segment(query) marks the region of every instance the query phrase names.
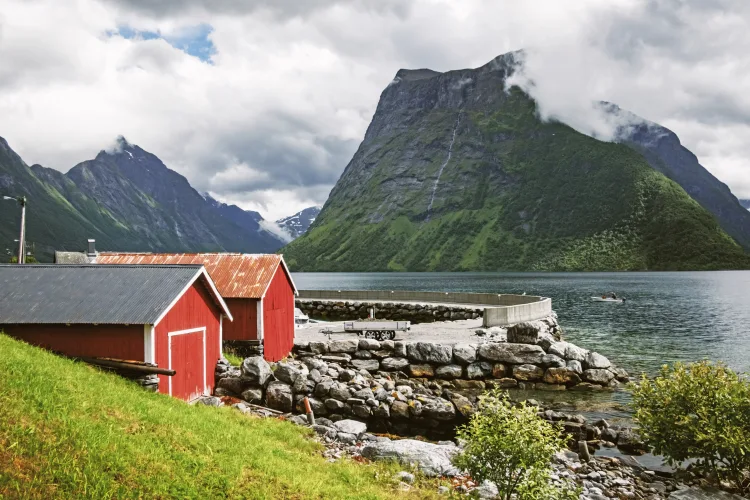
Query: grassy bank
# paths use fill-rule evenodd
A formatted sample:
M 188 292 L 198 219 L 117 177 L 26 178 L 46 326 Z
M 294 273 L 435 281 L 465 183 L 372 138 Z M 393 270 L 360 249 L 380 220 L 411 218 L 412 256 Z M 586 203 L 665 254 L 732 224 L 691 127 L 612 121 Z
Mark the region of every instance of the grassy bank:
M 352 498 L 429 497 L 437 486 L 433 485 L 426 491 L 398 492 L 392 478 L 398 467 L 385 465 L 363 465 L 348 461 L 329 463 L 321 456 L 321 446 L 306 437 L 308 431 L 283 421 L 248 418 L 231 409 L 189 405 L 163 395 L 147 393 L 132 383 L 88 366 L 58 357 L 0 334 L 0 498 Z

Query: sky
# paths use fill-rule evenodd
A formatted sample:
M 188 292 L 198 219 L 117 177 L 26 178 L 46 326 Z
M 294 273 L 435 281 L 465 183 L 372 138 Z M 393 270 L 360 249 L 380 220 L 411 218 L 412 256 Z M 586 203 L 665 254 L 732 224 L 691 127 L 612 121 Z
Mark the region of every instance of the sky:
M 705 166 L 742 198 L 750 198 L 750 5 L 747 0 L 460 0 L 159 0 L 0 0 L 0 134 L 27 161 L 64 171 L 112 146 L 119 135 L 160 157 L 167 166 L 186 176 L 195 188 L 274 220 L 313 205 L 322 205 L 362 139 L 376 107 L 379 95 L 400 68 L 429 68 L 439 71 L 481 66 L 499 54 L 525 48 L 527 65 L 518 80 L 539 103 L 543 118 L 560 120 L 583 132 L 607 140 L 608 127 L 591 103 L 605 100 L 672 129 Z

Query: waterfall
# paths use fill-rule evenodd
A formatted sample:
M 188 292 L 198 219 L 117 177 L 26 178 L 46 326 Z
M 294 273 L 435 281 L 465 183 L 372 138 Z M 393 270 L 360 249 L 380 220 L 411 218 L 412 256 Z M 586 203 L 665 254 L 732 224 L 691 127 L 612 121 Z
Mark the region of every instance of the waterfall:
M 460 120 L 460 112 L 453 129 L 452 136 L 449 146 L 447 156 L 440 168 L 432 190 L 432 191 L 427 210 L 427 214 L 425 222 L 429 222 L 432 208 L 435 196 L 439 183 L 443 171 L 449 162 L 451 158 L 452 154 L 452 149 L 455 141 L 457 130 Z

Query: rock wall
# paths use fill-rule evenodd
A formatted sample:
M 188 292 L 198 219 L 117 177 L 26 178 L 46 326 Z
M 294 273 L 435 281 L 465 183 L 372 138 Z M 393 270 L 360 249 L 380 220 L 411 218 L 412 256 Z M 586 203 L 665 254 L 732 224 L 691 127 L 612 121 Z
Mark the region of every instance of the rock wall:
M 323 342 L 299 342 L 294 346 L 297 359 L 269 364 L 260 357 L 247 357 L 239 369 L 222 362 L 217 367 L 216 396 L 234 396 L 250 403 L 261 404 L 278 411 L 304 413 L 303 400 L 307 396 L 316 416 L 325 416 L 333 422 L 351 418 L 366 422 L 370 430 L 405 435 L 421 435 L 438 439 L 452 436 L 456 426 L 465 422 L 476 409 L 477 396 L 491 387 L 558 390 L 575 389 L 600 389 L 627 380 L 627 372 L 613 366 L 605 357 L 562 341 L 530 324 L 519 324 L 507 330 L 507 339 L 512 342 L 489 342 L 461 345 L 444 345 L 421 342 L 412 343 L 363 339 L 346 339 Z M 565 428 L 577 441 L 597 432 L 564 415 L 553 419 L 565 420 Z
M 415 323 L 421 323 L 450 320 L 473 319 L 482 317 L 484 308 L 471 306 L 406 303 L 390 302 L 344 301 L 309 299 L 296 299 L 295 306 L 311 318 L 332 321 L 354 320 L 367 318 L 369 309 L 374 308 L 376 318 L 381 319 L 408 321 Z

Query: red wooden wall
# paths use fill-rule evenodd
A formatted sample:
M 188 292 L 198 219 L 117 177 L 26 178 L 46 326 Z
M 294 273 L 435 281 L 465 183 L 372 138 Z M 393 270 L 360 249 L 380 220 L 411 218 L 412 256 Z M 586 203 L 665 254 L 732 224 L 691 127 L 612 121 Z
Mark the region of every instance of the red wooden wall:
M 283 268 L 279 265 L 263 300 L 263 332 L 264 358 L 269 361 L 277 361 L 284 358 L 290 353 L 293 346 L 295 330 L 294 321 L 294 294 L 292 285 Z
M 220 309 L 213 301 L 204 284 L 198 279 L 155 327 L 155 361 L 159 367 L 169 367 L 169 333 L 201 327 L 206 327 L 205 365 L 206 373 L 206 385 L 211 394 L 214 386 L 214 371 L 216 363 L 220 356 L 219 337 Z M 195 361 L 203 356 L 201 334 L 189 334 L 173 337 L 172 368 L 178 373 L 172 378 L 173 396 L 187 399 L 188 393 L 183 393 L 189 388 L 177 378 L 182 378 L 195 367 L 188 368 L 183 364 L 190 360 Z M 169 377 L 160 375 L 160 392 L 168 394 Z M 195 341 L 195 337 L 200 337 L 200 342 Z M 197 345 L 201 349 L 194 349 Z
M 144 361 L 144 325 L 69 325 L 23 324 L 21 325 L 0 325 L 0 329 L 9 335 L 33 344 L 71 356 L 108 357 L 129 360 Z
M 257 306 L 258 300 L 247 298 L 224 298 L 225 301 L 233 317 L 233 321 L 225 320 L 223 324 L 223 340 L 257 340 Z

